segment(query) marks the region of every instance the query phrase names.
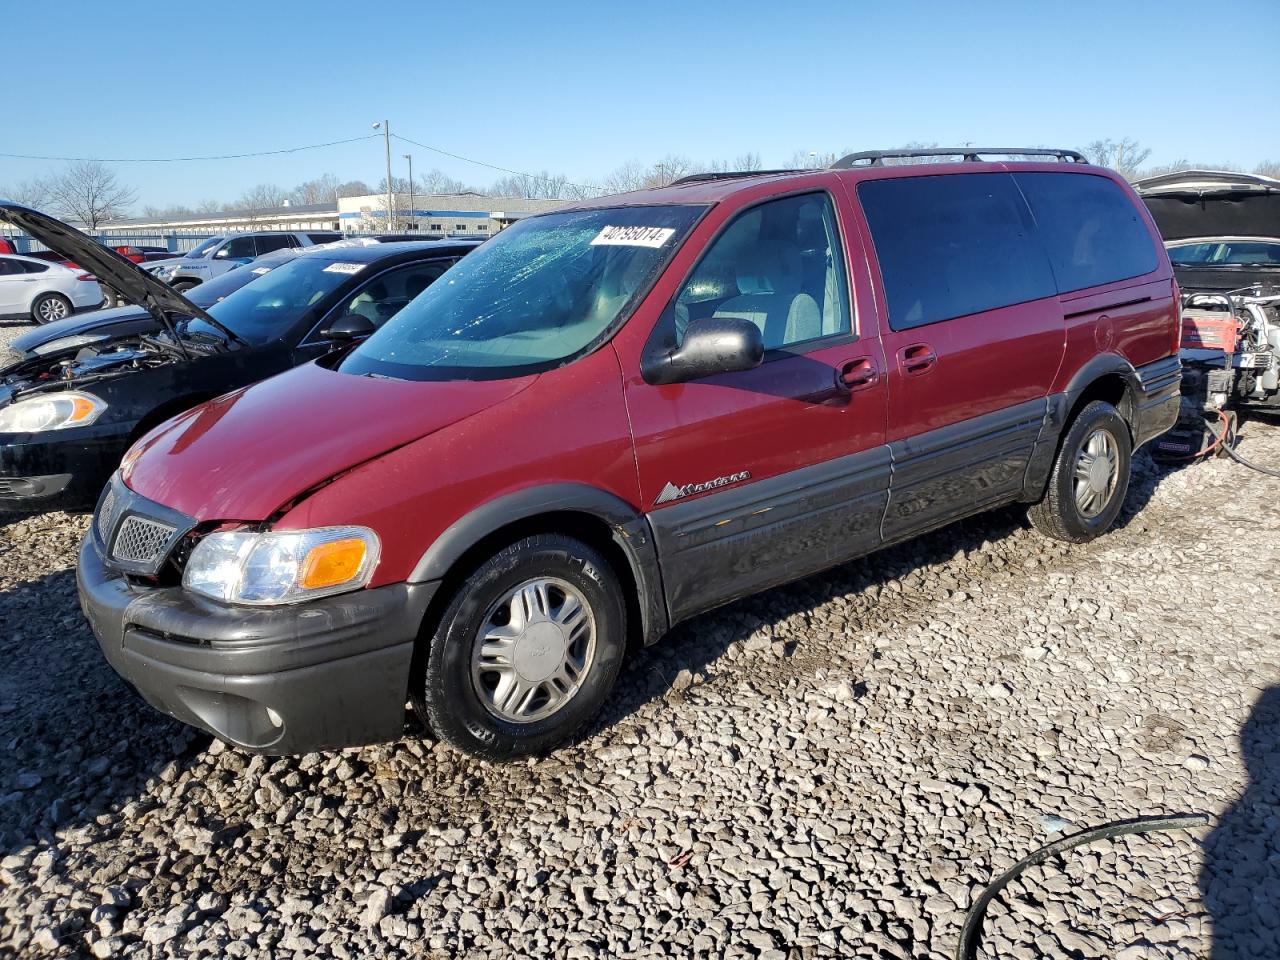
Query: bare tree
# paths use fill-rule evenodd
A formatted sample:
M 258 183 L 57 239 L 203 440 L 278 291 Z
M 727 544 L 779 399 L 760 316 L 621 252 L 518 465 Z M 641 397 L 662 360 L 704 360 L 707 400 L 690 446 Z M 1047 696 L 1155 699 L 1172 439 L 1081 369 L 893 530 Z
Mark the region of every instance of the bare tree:
M 567 178 L 561 174 L 554 175 L 545 170 L 538 174 L 511 174 L 494 182 L 486 192 L 494 197 L 518 197 L 534 199 L 559 199 L 566 196 L 568 185 Z
M 204 199 L 197 204 L 196 212 L 202 214 L 211 214 L 219 212 L 221 205 L 218 200 L 210 199 Z
M 454 194 L 468 192 L 468 188 L 460 181 L 447 175 L 438 169 L 434 168 L 416 178 L 421 190 L 415 191 L 427 195 Z
M 637 161 L 628 161 L 611 172 L 602 182 L 602 186 L 606 193 L 622 193 L 640 189 L 645 185 L 646 171 Z
M 336 199 L 339 182 L 336 176 L 331 173 L 326 173 L 312 180 L 305 181 L 294 188 L 290 193 L 290 198 L 294 203 L 303 204 L 316 204 L 332 202 Z
M 1280 161 L 1272 160 L 1267 160 L 1255 166 L 1253 172 L 1257 175 L 1280 178 Z
M 66 219 L 76 220 L 84 224 L 91 230 L 96 230 L 101 223 L 124 215 L 137 197 L 136 191 L 120 182 L 113 171 L 105 164 L 95 161 L 79 161 L 68 164 L 64 171 L 47 180 L 48 202 L 54 211 Z
M 276 185 L 266 183 L 257 185 L 244 193 L 237 202 L 238 206 L 255 213 L 259 213 L 267 210 L 281 207 L 289 198 L 288 192 Z
M 338 185 L 335 191 L 336 198 L 341 198 L 357 196 L 366 196 L 373 192 L 363 180 L 351 180 Z
M 395 194 L 406 194 L 410 192 L 410 183 L 408 178 L 392 175 L 392 189 Z M 385 175 L 379 182 L 374 192 L 385 195 L 387 191 L 387 181 Z
M 1127 137 L 1119 140 L 1103 139 L 1093 141 L 1079 150 L 1091 163 L 1111 168 L 1129 180 L 1136 179 L 1142 165 L 1150 155 L 1151 149 L 1142 147 L 1138 141 Z
M 39 209 L 48 205 L 50 200 L 50 190 L 48 182 L 39 178 L 34 178 L 22 181 L 10 187 L 0 187 L 0 195 L 26 206 Z
M 689 158 L 683 155 L 669 154 L 665 157 L 651 166 L 644 179 L 644 186 L 649 187 L 665 186 L 685 176 L 697 172 L 697 165 Z

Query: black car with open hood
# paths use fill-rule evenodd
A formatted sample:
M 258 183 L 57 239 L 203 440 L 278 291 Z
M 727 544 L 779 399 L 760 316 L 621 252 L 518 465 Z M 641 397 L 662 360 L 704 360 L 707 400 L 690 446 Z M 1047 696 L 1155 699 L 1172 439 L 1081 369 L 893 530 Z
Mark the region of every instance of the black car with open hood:
M 1231 172 L 1190 170 L 1147 178 L 1133 184 L 1149 208 L 1164 240 L 1179 284 L 1184 293 L 1220 293 L 1258 285 L 1269 287 L 1280 284 L 1280 180 L 1263 176 Z
M 129 446 L 157 424 L 202 402 L 343 348 L 372 332 L 473 247 L 474 241 L 418 241 L 388 244 L 347 241 L 308 250 L 278 264 L 241 266 L 254 278 L 205 309 L 83 233 L 30 208 L 0 200 L 0 217 L 95 274 L 140 308 L 128 307 L 75 317 L 66 328 L 40 327 L 0 356 L 0 511 L 90 507 Z

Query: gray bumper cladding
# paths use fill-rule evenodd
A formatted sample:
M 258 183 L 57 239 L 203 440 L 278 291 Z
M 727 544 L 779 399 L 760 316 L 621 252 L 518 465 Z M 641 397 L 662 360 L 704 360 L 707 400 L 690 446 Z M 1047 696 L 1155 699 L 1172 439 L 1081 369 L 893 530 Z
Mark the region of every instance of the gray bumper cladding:
M 90 535 L 82 545 L 77 576 L 81 604 L 108 662 L 147 702 L 163 712 L 251 751 L 275 754 L 293 754 L 393 740 L 402 734 L 414 642 L 437 583 L 399 584 L 282 607 L 233 607 L 202 600 L 176 587 L 138 588 L 104 566 Z

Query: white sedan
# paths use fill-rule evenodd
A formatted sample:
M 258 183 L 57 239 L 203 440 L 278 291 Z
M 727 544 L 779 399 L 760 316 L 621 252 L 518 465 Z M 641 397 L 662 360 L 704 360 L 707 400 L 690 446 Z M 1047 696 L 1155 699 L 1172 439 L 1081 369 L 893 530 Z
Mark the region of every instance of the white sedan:
M 104 301 L 103 293 L 95 278 L 83 270 L 20 255 L 0 255 L 0 316 L 28 316 L 38 323 L 47 323 L 67 317 L 78 309 L 96 308 Z

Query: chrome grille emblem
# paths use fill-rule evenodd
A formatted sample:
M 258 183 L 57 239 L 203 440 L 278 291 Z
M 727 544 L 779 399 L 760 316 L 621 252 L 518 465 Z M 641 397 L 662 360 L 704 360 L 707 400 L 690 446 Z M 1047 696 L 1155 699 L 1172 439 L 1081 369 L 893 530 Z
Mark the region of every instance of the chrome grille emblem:
M 117 533 L 112 551 L 112 555 L 116 560 L 129 563 L 148 564 L 156 564 L 163 559 L 163 553 L 176 529 L 172 526 L 139 516 L 134 515 L 126 518 Z

